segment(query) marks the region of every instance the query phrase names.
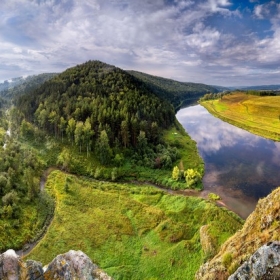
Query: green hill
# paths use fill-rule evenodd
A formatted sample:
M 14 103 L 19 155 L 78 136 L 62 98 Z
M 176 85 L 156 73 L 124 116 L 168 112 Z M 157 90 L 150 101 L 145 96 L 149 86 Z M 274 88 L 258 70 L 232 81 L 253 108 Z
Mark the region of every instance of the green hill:
M 170 79 L 168 79 L 151 75 L 140 72 L 134 71 L 126 71 L 145 83 L 152 91 L 160 97 L 169 100 L 173 104 L 175 109 L 179 109 L 185 102 L 192 100 L 198 100 L 202 96 L 207 93 L 217 93 L 218 89 L 212 86 L 207 85 L 199 83 L 181 82 Z
M 21 136 L 38 138 L 38 130 L 66 145 L 64 151 L 58 161 L 63 168 L 76 173 L 91 174 L 100 177 L 98 168 L 109 167 L 119 168 L 117 178 L 124 178 L 148 180 L 168 186 L 187 188 L 183 170 L 194 169 L 203 174 L 204 169 L 202 161 L 199 156 L 194 142 L 186 134 L 176 119 L 173 105 L 167 99 L 161 98 L 145 83 L 122 69 L 97 61 L 88 61 L 88 62 L 66 70 L 32 91 L 20 96 L 15 100 L 16 110 L 13 115 L 16 123 L 21 127 Z M 84 163 L 84 167 L 79 167 L 75 164 L 70 164 L 68 158 L 74 147 L 78 149 L 81 155 L 85 154 L 89 164 Z M 171 176 L 172 167 L 180 163 L 181 176 L 172 181 Z M 111 176 L 102 172 L 101 178 L 107 179 Z M 201 189 L 201 177 L 197 186 Z
M 119 144 L 125 147 L 136 146 L 140 131 L 144 132 L 149 141 L 156 143 L 158 138 L 158 130 L 170 127 L 175 121 L 174 111 L 171 105 L 167 101 L 160 99 L 141 82 L 121 69 L 103 63 L 98 61 L 91 61 L 69 69 L 44 84 L 30 93 L 18 98 L 16 103 L 26 118 L 31 122 L 35 122 L 42 128 L 52 134 L 59 135 L 68 133 L 70 138 L 75 136 L 73 131 L 67 130 L 71 119 L 76 122 L 89 122 L 94 134 L 93 138 L 97 137 L 105 129 L 111 145 L 117 140 L 121 140 Z

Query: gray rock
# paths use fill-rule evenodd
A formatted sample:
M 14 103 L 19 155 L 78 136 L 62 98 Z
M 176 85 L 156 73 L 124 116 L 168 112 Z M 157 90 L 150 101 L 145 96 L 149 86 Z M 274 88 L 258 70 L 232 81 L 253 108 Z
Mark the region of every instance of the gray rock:
M 57 256 L 50 264 L 46 266 L 45 273 L 41 263 L 32 260 L 22 261 L 20 257 L 16 254 L 14 250 L 9 250 L 0 255 L 0 280 L 46 280 L 50 279 L 73 280 L 77 279 L 82 280 L 111 280 L 113 279 L 101 270 L 90 260 L 88 256 L 81 251 L 75 251 L 71 250 L 67 253 Z
M 229 277 L 228 280 L 250 280 L 248 279 L 257 280 L 261 280 L 280 279 L 280 242 L 271 242 L 261 247 L 251 256 L 249 260 L 245 262 L 242 266 L 238 268 L 236 272 Z
M 15 280 L 19 279 L 20 272 L 20 268 L 19 263 L 20 259 L 18 255 L 16 254 L 14 250 L 7 250 L 6 252 L 0 255 L 0 279 L 3 280 Z
M 31 260 L 27 260 L 25 264 L 25 267 L 26 275 L 24 279 L 29 280 L 44 280 L 44 275 L 43 277 L 44 272 L 42 266 L 43 265 L 39 262 L 38 262 Z
M 44 278 L 47 279 L 71 280 L 75 279 L 88 280 L 109 280 L 113 279 L 105 273 L 100 271 L 96 265 L 92 263 L 89 257 L 81 251 L 70 250 L 70 251 L 64 254 L 58 256 L 48 265 L 46 270 L 44 274 Z

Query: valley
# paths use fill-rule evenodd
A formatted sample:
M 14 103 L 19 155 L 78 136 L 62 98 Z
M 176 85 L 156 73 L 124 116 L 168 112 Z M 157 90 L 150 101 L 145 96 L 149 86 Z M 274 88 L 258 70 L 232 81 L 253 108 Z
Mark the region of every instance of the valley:
M 198 99 L 211 90 L 211 86 L 191 83 L 182 83 L 133 71 L 126 71 L 98 61 L 90 61 L 57 74 L 40 76 L 39 83 L 34 76 L 31 84 L 17 85 L 13 88 L 5 89 L 1 106 L 2 147 L 1 170 L 1 228 L 3 232 L 0 242 L 0 250 L 21 249 L 22 257 L 35 259 L 43 263 L 48 263 L 58 254 L 71 250 L 82 250 L 109 275 L 117 279 L 193 279 L 200 266 L 213 258 L 228 239 L 242 228 L 244 221 L 236 214 L 223 207 L 226 197 L 219 198 L 212 189 L 207 188 L 204 159 L 194 140 L 186 133 L 184 124 L 178 121 L 175 114 L 187 102 Z M 249 215 L 239 212 L 226 203 L 228 207 L 245 218 Z M 4 135 L 9 127 L 10 137 Z M 43 177 L 45 188 L 40 183 Z M 206 193 L 201 192 L 206 185 Z M 233 266 L 228 271 L 233 272 Z

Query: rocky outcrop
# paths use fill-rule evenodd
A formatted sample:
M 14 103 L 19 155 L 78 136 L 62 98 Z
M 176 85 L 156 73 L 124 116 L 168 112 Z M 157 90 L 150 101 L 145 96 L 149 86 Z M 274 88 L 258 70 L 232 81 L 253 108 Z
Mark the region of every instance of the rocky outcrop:
M 65 254 L 59 255 L 48 265 L 43 268 L 41 263 L 30 260 L 23 262 L 20 257 L 16 254 L 14 250 L 8 250 L 0 256 L 0 280 L 46 280 L 50 279 L 67 280 L 79 279 L 86 280 L 113 280 L 108 275 L 97 267 L 90 259 L 87 255 L 80 251 L 75 251 L 71 250 Z
M 8 250 L 0 256 L 0 279 L 5 279 L 14 280 L 19 279 L 20 271 L 20 260 L 19 258 L 13 250 Z
M 236 272 L 227 279 L 230 280 L 234 280 L 253 279 L 257 280 L 266 279 L 280 279 L 280 242 L 272 242 L 265 245 L 260 248 L 251 256 L 249 260 L 244 263 L 240 268 L 238 268 Z
M 213 280 L 211 279 L 223 280 L 227 279 L 232 274 L 246 261 L 250 258 L 250 256 L 262 246 L 268 243 L 276 240 L 280 240 L 280 188 L 278 188 L 265 198 L 259 201 L 254 212 L 248 217 L 242 229 L 239 231 L 222 245 L 216 256 L 208 262 L 201 266 L 199 270 L 196 274 L 196 279 L 199 280 Z M 251 279 L 249 278 L 240 278 L 243 279 Z

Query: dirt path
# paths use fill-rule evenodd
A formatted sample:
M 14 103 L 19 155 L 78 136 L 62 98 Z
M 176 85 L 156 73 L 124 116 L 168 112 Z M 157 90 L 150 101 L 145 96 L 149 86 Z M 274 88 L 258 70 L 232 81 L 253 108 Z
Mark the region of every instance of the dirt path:
M 25 244 L 22 248 L 22 249 L 16 251 L 16 252 L 20 257 L 24 257 L 29 254 L 34 247 L 39 243 L 46 233 L 48 228 L 52 222 L 53 216 L 49 219 L 46 219 L 46 223 L 44 224 L 43 228 L 46 227 L 46 229 L 42 233 L 38 239 L 33 242 L 29 242 Z M 52 171 L 57 170 L 59 169 L 55 167 L 50 167 L 44 171 L 42 176 L 40 180 L 40 192 L 42 192 L 44 190 L 45 186 L 48 176 Z

